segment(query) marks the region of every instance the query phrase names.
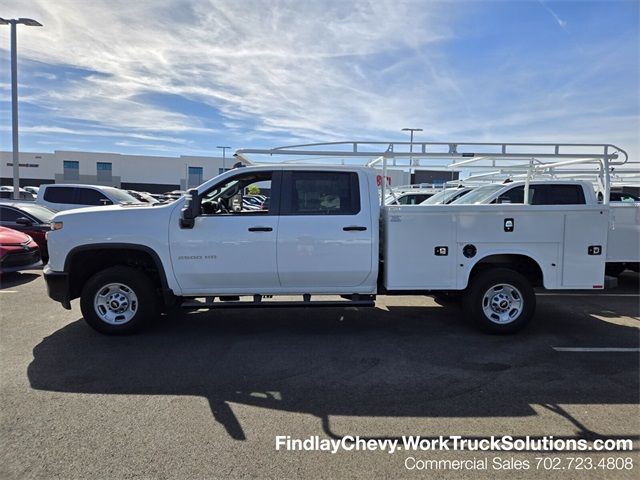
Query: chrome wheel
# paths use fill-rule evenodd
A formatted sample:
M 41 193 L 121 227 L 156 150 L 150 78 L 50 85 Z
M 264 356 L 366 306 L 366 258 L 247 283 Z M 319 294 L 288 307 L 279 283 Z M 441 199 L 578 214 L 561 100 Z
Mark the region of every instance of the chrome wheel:
M 121 283 L 109 283 L 98 290 L 94 298 L 94 309 L 99 318 L 106 323 L 113 325 L 121 325 L 127 323 L 134 317 L 138 309 L 138 300 L 136 295 L 132 289 Z
M 518 289 L 509 284 L 498 284 L 493 286 L 485 292 L 482 301 L 483 312 L 488 319 L 497 324 L 506 324 L 515 321 L 521 314 L 524 307 L 524 303 L 522 295 Z

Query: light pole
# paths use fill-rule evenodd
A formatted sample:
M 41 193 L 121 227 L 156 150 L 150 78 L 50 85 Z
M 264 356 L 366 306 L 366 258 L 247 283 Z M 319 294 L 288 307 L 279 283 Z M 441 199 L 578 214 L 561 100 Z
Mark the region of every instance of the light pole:
M 409 131 L 410 133 L 410 144 L 409 171 L 410 177 L 409 181 L 411 182 L 411 168 L 413 165 L 413 158 L 411 154 L 413 153 L 413 144 L 414 132 L 420 132 L 424 130 L 420 128 L 402 128 L 402 131 Z
M 420 128 L 402 128 L 402 131 L 409 131 L 410 133 L 410 153 L 413 153 L 413 144 L 414 132 L 420 132 L 424 130 Z M 410 156 L 410 162 L 411 166 L 413 164 L 413 160 L 411 154 Z
M 223 174 L 226 170 L 226 150 L 231 148 L 227 146 L 218 146 L 215 148 L 222 149 L 223 153 Z
M 29 26 L 43 26 L 35 20 L 27 18 L 9 19 L 0 18 L 0 25 L 11 25 L 11 81 L 12 103 L 12 127 L 13 167 L 13 198 L 19 200 L 19 154 L 18 131 L 18 102 L 17 79 L 17 41 L 16 28 L 17 24 L 21 24 Z

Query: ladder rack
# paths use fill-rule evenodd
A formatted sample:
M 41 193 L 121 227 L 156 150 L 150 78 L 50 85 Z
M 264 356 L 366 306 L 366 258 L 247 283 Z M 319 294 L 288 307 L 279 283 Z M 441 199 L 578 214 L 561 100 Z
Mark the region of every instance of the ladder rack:
M 575 165 L 593 164 L 597 167 L 592 172 L 598 176 L 598 183 L 602 185 L 607 203 L 609 198 L 611 178 L 611 167 L 623 165 L 628 162 L 628 153 L 613 144 L 545 143 L 471 142 L 413 142 L 345 141 L 291 145 L 267 149 L 238 149 L 234 155 L 251 163 L 247 155 L 264 155 L 280 157 L 323 157 L 323 160 L 338 159 L 344 164 L 346 159 L 368 159 L 364 165 L 372 167 L 382 164 L 383 178 L 386 178 L 388 160 L 408 159 L 408 168 L 422 165 L 422 161 L 431 160 L 449 160 L 452 162 L 445 168 L 454 169 L 494 168 L 505 174 L 508 170 L 526 175 L 527 191 L 529 181 L 533 175 Z M 382 182 L 382 202 L 385 198 L 386 182 Z M 521 162 L 513 165 L 514 161 Z
M 582 158 L 607 159 L 612 166 L 627 163 L 628 155 L 624 150 L 612 144 L 543 143 L 504 143 L 482 142 L 405 142 L 347 141 L 304 144 L 276 147 L 271 149 L 241 149 L 236 152 L 237 156 L 252 154 L 278 156 L 283 155 L 328 157 L 407 158 L 419 159 L 434 158 L 456 158 L 467 159 L 476 157 L 514 160 L 526 158 L 551 158 L 578 159 Z

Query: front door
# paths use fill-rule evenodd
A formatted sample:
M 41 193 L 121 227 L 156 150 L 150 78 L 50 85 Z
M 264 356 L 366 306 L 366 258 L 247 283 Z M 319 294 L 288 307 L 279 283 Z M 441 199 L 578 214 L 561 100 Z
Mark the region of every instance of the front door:
M 171 259 L 178 282 L 185 295 L 241 294 L 270 293 L 279 286 L 276 259 L 276 241 L 278 230 L 277 202 L 271 202 L 272 186 L 280 182 L 272 182 L 273 172 L 253 172 L 236 174 L 201 195 L 202 214 L 196 218 L 194 228 L 181 229 L 175 221 L 171 224 Z

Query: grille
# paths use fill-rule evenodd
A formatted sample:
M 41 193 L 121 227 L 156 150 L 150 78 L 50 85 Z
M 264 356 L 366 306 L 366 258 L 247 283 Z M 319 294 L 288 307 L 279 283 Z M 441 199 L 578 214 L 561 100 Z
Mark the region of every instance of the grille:
M 40 261 L 40 254 L 37 249 L 33 249 L 25 252 L 9 253 L 3 257 L 0 264 L 2 268 L 7 268 L 23 266 L 30 265 L 39 261 Z

